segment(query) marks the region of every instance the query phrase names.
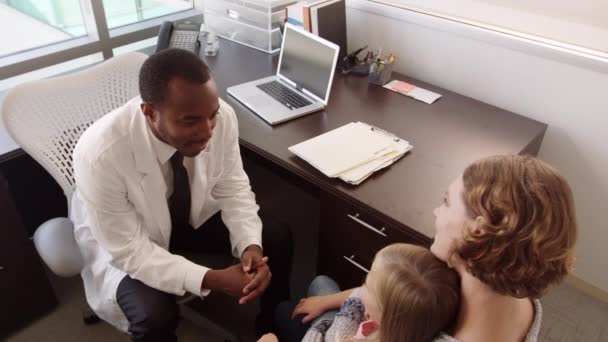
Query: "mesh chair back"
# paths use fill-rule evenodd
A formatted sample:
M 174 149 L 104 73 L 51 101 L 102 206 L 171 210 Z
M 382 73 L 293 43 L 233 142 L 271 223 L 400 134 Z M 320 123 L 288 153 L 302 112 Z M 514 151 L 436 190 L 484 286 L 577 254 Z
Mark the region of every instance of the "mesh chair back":
M 122 105 L 139 94 L 138 87 L 138 73 L 147 56 L 142 53 L 134 52 L 118 56 L 85 70 L 65 76 L 31 82 L 15 87 L 8 92 L 0 107 L 0 113 L 7 131 L 19 146 L 45 168 L 60 185 L 69 202 L 75 187 L 72 164 L 72 152 L 81 134 L 97 119 Z

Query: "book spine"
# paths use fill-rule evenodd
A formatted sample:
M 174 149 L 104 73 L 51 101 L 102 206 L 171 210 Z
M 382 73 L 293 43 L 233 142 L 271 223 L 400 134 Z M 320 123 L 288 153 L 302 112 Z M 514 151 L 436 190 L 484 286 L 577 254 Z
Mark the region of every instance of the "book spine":
M 310 7 L 308 6 L 303 6 L 302 11 L 303 9 L 303 14 L 304 28 L 306 31 L 311 32 L 311 24 L 310 11 Z

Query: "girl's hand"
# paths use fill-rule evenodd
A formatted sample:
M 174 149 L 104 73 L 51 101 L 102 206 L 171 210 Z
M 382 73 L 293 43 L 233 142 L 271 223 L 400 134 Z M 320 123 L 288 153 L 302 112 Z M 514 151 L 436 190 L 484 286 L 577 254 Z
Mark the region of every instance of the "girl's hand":
M 302 319 L 302 323 L 307 323 L 313 320 L 318 317 L 325 312 L 328 308 L 328 304 L 330 300 L 327 296 L 314 296 L 310 297 L 301 299 L 294 310 L 292 314 L 292 319 L 300 315 L 304 315 L 304 318 Z
M 257 341 L 260 342 L 278 342 L 278 338 L 273 334 L 271 333 L 269 333 L 264 335 Z

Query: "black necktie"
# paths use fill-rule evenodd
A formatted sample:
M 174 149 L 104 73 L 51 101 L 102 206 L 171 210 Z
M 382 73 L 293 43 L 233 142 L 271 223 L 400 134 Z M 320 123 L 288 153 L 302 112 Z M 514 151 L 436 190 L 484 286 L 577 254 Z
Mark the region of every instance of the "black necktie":
M 182 229 L 188 225 L 190 213 L 191 199 L 190 186 L 186 169 L 183 164 L 184 156 L 179 152 L 175 152 L 175 154 L 170 158 L 173 171 L 173 192 L 169 200 L 169 208 L 171 219 L 172 229 L 175 234 L 175 229 Z

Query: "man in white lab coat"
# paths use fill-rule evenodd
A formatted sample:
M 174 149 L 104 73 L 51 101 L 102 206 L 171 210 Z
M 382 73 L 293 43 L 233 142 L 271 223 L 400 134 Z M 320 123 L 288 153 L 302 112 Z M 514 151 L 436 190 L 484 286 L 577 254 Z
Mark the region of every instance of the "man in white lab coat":
M 202 296 L 212 291 L 219 291 L 239 298 L 240 303 L 249 302 L 261 296 L 261 313 L 256 321 L 258 335 L 271 329 L 272 314 L 277 303 L 289 297 L 289 279 L 292 241 L 288 228 L 258 216 L 258 207 L 247 176 L 243 169 L 238 142 L 238 126 L 234 110 L 219 97 L 215 83 L 206 65 L 195 55 L 185 50 L 169 49 L 151 56 L 142 66 L 139 81 L 140 95 L 97 121 L 84 132 L 75 149 L 73 159 L 76 187 L 72 203 L 72 219 L 75 224 L 75 236 L 85 260 L 85 267 L 82 272 L 87 300 L 98 316 L 130 334 L 133 341 L 174 341 L 179 311 L 174 297 L 187 292 Z M 187 250 L 231 254 L 241 262 L 225 269 L 211 269 L 188 260 L 179 254 Z

